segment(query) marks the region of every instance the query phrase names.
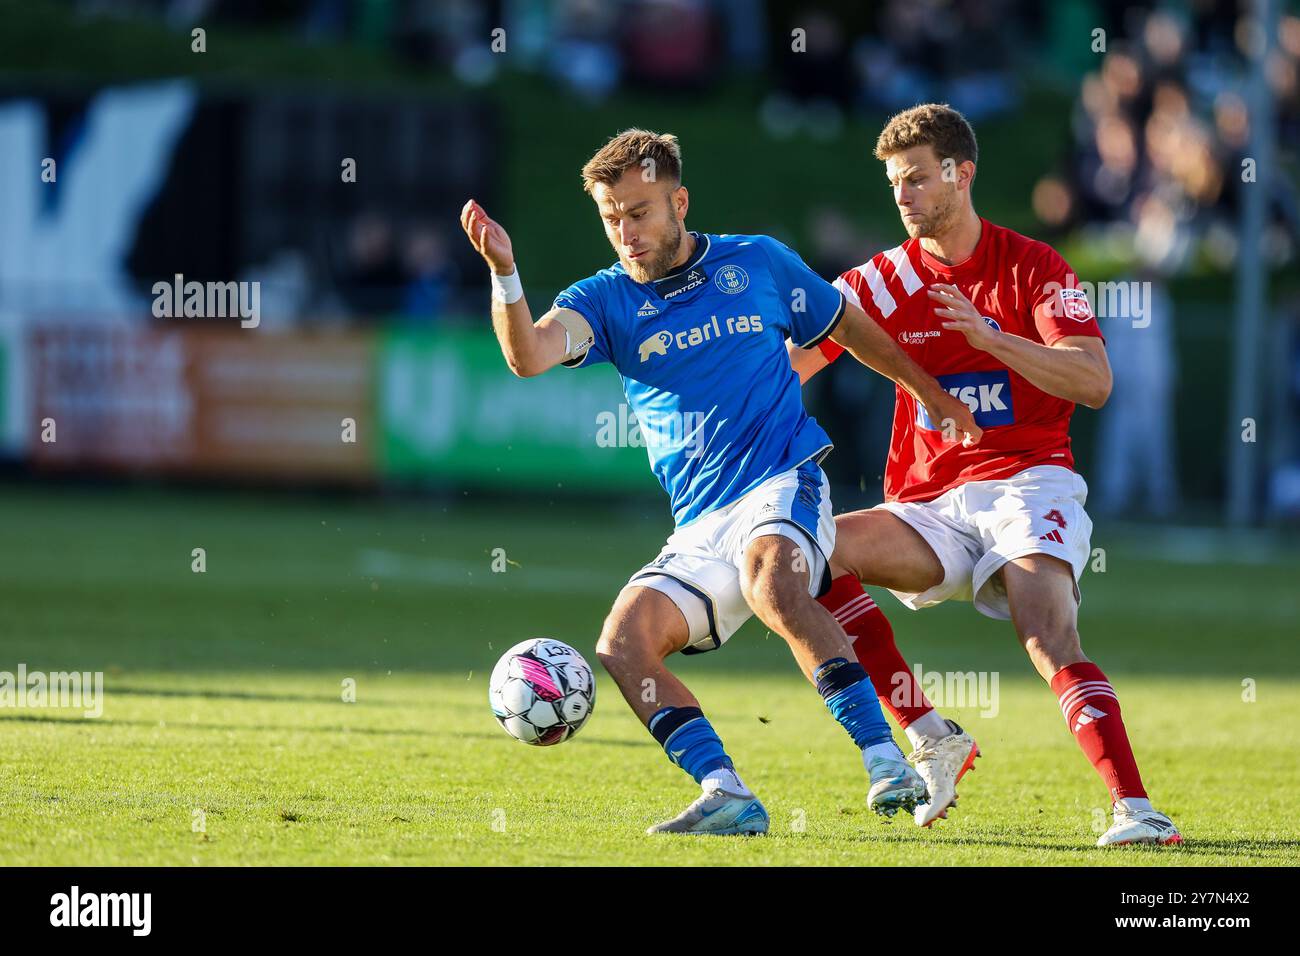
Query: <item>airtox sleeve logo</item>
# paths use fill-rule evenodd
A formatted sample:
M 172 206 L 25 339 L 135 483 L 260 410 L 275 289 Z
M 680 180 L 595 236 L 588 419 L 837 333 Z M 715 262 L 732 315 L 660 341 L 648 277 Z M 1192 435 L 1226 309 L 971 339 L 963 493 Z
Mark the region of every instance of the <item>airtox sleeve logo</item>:
M 748 287 L 749 281 L 748 275 L 741 267 L 729 264 L 722 267 L 716 272 L 714 280 L 716 287 L 721 291 L 728 294 L 737 294 L 742 292 Z

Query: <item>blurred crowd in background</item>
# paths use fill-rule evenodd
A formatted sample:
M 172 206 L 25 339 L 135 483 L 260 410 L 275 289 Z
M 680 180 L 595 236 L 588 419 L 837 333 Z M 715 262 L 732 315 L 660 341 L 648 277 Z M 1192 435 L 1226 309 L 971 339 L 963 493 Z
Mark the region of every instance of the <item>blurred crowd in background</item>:
M 751 0 L 304 0 L 73 0 L 80 11 L 149 14 L 182 27 L 202 20 L 285 30 L 306 42 L 352 42 L 385 50 L 401 62 L 453 77 L 470 88 L 490 84 L 503 69 L 534 73 L 566 95 L 599 102 L 618 90 L 702 93 L 739 74 L 762 77 L 766 88 L 758 108 L 762 128 L 775 139 L 799 134 L 834 141 L 852 121 L 872 122 L 922 100 L 949 101 L 976 123 L 1015 110 L 1028 84 L 1038 75 L 1077 88 L 1070 144 L 1044 143 L 1041 148 L 1061 152 L 1059 170 L 1034 184 L 1031 203 L 1045 239 L 1073 233 L 1122 259 L 1136 252 L 1148 274 L 1170 275 L 1195 264 L 1230 269 L 1235 253 L 1235 221 L 1249 131 L 1243 92 L 1246 38 L 1236 1 L 1204 0 L 1169 5 L 1085 0 L 1050 5 L 1009 0 L 887 0 L 874 4 L 799 4 Z M 307 261 L 302 280 L 318 282 L 329 306 L 360 316 L 380 314 L 431 323 L 468 305 L 443 224 L 408 221 L 402 208 L 371 208 L 358 213 L 325 261 Z M 1276 104 L 1279 145 L 1292 152 L 1300 145 L 1300 16 L 1284 13 L 1267 75 Z M 1293 183 L 1274 177 L 1265 250 L 1274 265 L 1295 261 L 1300 209 Z M 500 25 L 509 37 L 510 57 L 493 56 L 491 31 Z M 323 296 L 308 294 L 298 298 L 315 309 Z M 818 244 L 832 247 L 841 233 L 834 231 Z
M 448 255 L 446 230 L 423 220 L 401 229 L 382 210 L 370 209 L 358 215 L 348 228 L 337 285 L 342 295 L 341 305 L 349 312 L 360 317 L 397 316 L 402 322 L 429 323 L 443 316 L 459 287 L 459 270 Z
M 1235 257 L 1237 221 L 1249 135 L 1240 44 L 1247 42 L 1225 5 L 1206 5 L 1197 16 L 1182 16 L 1166 10 L 1128 12 L 1124 41 L 1110 41 L 1098 70 L 1084 76 L 1072 116 L 1074 140 L 1063 174 L 1042 178 L 1034 188 L 1033 203 L 1036 216 L 1056 234 L 1080 227 L 1100 242 L 1114 241 L 1135 248 L 1146 266 L 1164 272 L 1175 272 L 1199 256 L 1224 269 Z M 1276 106 L 1278 146 L 1294 152 L 1300 141 L 1300 17 L 1283 16 L 1276 50 L 1266 72 Z M 1273 265 L 1294 260 L 1300 215 L 1294 184 L 1279 176 L 1272 180 L 1269 228 L 1262 247 Z

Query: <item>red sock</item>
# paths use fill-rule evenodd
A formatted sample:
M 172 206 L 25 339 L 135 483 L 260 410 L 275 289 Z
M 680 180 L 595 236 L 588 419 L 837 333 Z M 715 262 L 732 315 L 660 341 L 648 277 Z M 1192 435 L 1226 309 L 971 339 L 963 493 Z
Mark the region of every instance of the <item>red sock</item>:
M 1050 683 L 1053 691 L 1057 695 L 1068 726 L 1085 754 L 1110 790 L 1112 802 L 1124 797 L 1145 798 L 1146 794 L 1123 722 L 1117 695 L 1101 669 L 1091 662 L 1082 662 L 1067 666 L 1055 674 Z
M 896 647 L 892 628 L 887 618 L 851 573 L 834 579 L 830 591 L 818 600 L 834 616 L 849 636 L 858 660 L 869 676 L 881 703 L 904 729 L 914 721 L 934 709 L 917 682 L 909 666 Z

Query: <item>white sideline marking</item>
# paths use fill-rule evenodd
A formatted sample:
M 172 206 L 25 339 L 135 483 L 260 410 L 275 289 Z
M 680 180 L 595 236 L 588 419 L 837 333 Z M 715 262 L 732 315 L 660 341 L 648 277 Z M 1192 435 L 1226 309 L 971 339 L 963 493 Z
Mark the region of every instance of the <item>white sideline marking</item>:
M 549 593 L 598 594 L 612 599 L 626 579 L 612 578 L 603 573 L 577 568 L 537 567 L 510 567 L 506 572 L 493 573 L 486 555 L 481 563 L 427 557 L 375 549 L 366 549 L 359 553 L 358 569 L 363 576 L 422 581 L 430 584 L 463 587 L 496 587 L 502 590 L 524 590 Z

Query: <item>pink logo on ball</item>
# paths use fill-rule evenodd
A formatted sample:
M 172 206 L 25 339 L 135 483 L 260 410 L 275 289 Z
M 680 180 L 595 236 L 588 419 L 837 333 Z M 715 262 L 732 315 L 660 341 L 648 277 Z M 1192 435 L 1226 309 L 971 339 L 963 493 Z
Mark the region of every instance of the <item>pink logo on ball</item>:
M 518 656 L 518 660 L 524 676 L 535 689 L 539 698 L 548 702 L 559 700 L 563 695 L 545 665 L 536 659 L 528 656 Z

